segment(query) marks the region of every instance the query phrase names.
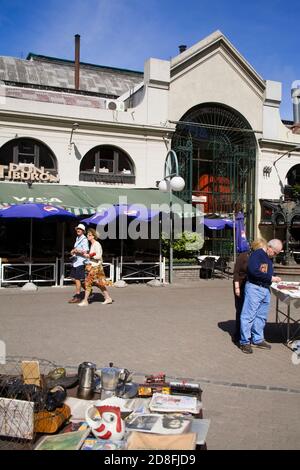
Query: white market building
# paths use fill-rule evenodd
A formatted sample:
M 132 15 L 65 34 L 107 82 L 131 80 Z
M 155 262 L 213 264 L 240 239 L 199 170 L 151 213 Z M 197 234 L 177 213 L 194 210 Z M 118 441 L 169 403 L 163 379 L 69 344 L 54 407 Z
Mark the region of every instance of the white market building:
M 140 72 L 80 63 L 78 90 L 74 86 L 75 62 L 30 54 L 26 60 L 0 56 L 0 201 L 2 205 L 30 201 L 60 204 L 78 214 L 91 213 L 97 201 L 115 203 L 119 195 L 127 195 L 129 202 L 150 203 L 159 199 L 156 186 L 162 175 L 167 150 L 173 148 L 178 155 L 181 173 L 187 184 L 181 196 L 187 202 L 202 201 L 206 213 L 230 214 L 238 207 L 242 207 L 246 217 L 248 237 L 253 238 L 261 233 L 267 237 L 272 236 L 274 226 L 261 226 L 261 199 L 281 200 L 286 184 L 300 184 L 299 158 L 300 144 L 297 123 L 283 123 L 280 117 L 281 84 L 261 77 L 220 31 L 216 31 L 196 44 L 186 49 L 170 60 L 149 59 L 145 63 L 144 71 Z

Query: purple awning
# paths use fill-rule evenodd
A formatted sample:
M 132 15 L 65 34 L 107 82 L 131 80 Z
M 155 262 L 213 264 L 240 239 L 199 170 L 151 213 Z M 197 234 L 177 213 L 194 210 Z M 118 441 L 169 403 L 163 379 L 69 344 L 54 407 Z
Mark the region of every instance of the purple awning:
M 233 228 L 233 221 L 230 219 L 214 219 L 204 218 L 204 223 L 205 227 L 211 230 L 221 230 L 225 228 L 226 227 Z

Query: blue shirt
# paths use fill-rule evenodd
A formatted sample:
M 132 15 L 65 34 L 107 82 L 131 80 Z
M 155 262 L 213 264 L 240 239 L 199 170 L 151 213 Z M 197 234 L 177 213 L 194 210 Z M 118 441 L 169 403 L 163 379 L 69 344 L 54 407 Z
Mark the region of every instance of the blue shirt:
M 80 237 L 77 237 L 74 245 L 74 248 L 87 252 L 89 251 L 89 248 L 88 241 L 85 235 L 81 235 Z M 84 265 L 86 263 L 86 259 L 84 256 L 80 255 L 75 255 L 75 257 L 73 263 L 73 267 L 76 267 Z
M 271 285 L 272 281 L 273 271 L 273 264 L 272 260 L 268 257 L 267 253 L 262 249 L 258 249 L 251 254 L 248 261 L 248 276 L 247 278 L 249 282 L 265 284 L 267 286 Z

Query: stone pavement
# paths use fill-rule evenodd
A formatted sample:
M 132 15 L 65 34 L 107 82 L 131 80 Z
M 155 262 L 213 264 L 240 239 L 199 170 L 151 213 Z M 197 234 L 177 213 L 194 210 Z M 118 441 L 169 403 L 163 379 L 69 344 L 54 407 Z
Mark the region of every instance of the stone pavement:
M 84 361 L 94 361 L 100 368 L 112 361 L 116 366 L 125 367 L 139 374 L 165 372 L 169 377 L 190 379 L 199 381 L 203 390 L 204 417 L 212 419 L 207 441 L 208 449 L 300 449 L 300 365 L 294 365 L 291 360 L 292 352 L 282 344 L 282 330 L 275 324 L 274 298 L 266 331 L 266 339 L 272 343 L 272 351 L 257 350 L 251 355 L 245 355 L 232 343 L 230 334 L 234 326 L 234 311 L 232 295 L 232 281 L 224 279 L 202 280 L 157 288 L 134 284 L 123 289 L 111 288 L 114 304 L 105 306 L 100 304 L 101 294 L 95 294 L 95 302 L 86 308 L 66 303 L 72 292 L 72 288 L 41 288 L 35 293 L 26 293 L 17 288 L 0 289 L 0 321 L 1 327 L 0 340 L 5 341 L 8 355 L 13 356 L 18 355 L 43 358 L 64 366 L 75 366 Z

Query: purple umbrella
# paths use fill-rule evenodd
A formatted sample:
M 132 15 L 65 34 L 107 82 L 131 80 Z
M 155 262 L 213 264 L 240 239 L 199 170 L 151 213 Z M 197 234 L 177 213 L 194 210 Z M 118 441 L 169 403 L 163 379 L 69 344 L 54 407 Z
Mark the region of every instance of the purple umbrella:
M 18 219 L 30 219 L 30 251 L 29 258 L 30 264 L 32 261 L 32 223 L 33 219 L 42 219 L 51 217 L 68 218 L 75 218 L 74 214 L 59 207 L 47 204 L 42 204 L 26 203 L 24 204 L 14 205 L 5 207 L 0 210 L 0 217 L 4 219 L 5 218 Z
M 88 225 L 105 225 L 111 222 L 117 218 L 119 214 L 119 208 L 120 207 L 111 205 L 112 206 L 102 208 L 101 210 L 90 217 L 88 218 L 83 219 L 82 222 L 86 223 Z
M 205 227 L 211 230 L 221 230 L 225 228 L 225 226 L 232 228 L 233 226 L 233 221 L 230 219 L 214 219 L 204 218 L 204 223 Z
M 150 220 L 159 214 L 159 211 L 152 211 L 144 206 L 136 204 L 130 205 L 125 205 L 105 207 L 99 212 L 88 218 L 81 220 L 87 224 L 102 225 L 106 225 L 114 220 L 118 217 L 123 215 L 129 218 L 133 218 L 139 221 L 148 221 Z
M 85 224 L 105 225 L 111 222 L 117 218 L 123 216 L 134 219 L 140 222 L 148 222 L 154 218 L 155 216 L 159 215 L 159 211 L 153 211 L 147 208 L 143 205 L 138 204 L 124 205 L 111 206 L 107 208 L 105 207 L 99 212 L 88 218 L 82 220 Z M 121 267 L 123 260 L 123 237 L 121 237 Z M 160 259 L 161 257 L 161 237 L 160 239 Z
M 154 211 L 145 207 L 145 206 L 137 204 L 133 204 L 129 206 L 120 206 L 119 210 L 121 215 L 122 214 L 135 219 L 139 221 L 149 221 L 159 214 L 158 210 Z
M 236 252 L 239 253 L 247 251 L 249 251 L 250 248 L 249 243 L 246 236 L 245 229 L 244 220 L 244 216 L 242 212 L 236 213 L 235 222 L 236 245 Z

